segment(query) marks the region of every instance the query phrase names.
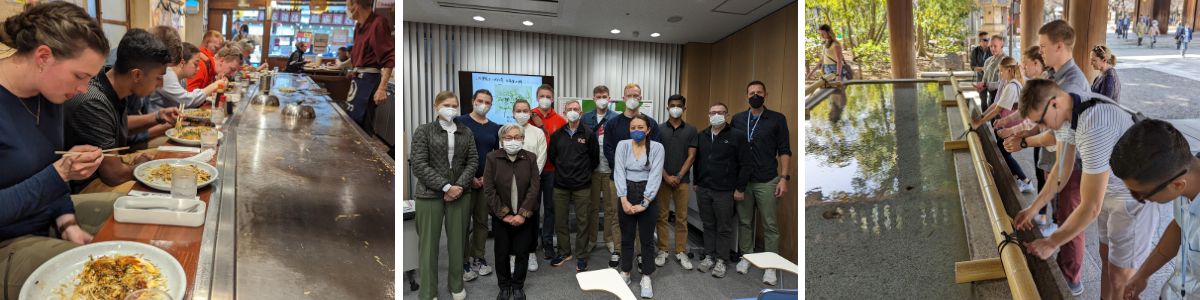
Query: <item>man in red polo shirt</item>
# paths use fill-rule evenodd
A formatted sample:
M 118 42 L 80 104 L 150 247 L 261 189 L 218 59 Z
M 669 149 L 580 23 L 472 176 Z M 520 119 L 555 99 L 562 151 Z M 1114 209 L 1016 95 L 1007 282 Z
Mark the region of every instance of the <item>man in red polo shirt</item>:
M 223 38 L 222 34 L 214 30 L 206 32 L 199 46 L 202 55 L 197 68 L 197 73 L 188 79 L 186 86 L 187 91 L 203 88 L 215 81 L 215 74 L 213 60 L 215 54 L 220 48 L 223 42 Z
M 350 0 L 347 4 L 347 10 L 355 21 L 354 42 L 351 51 L 351 60 L 354 66 L 352 75 L 353 81 L 348 97 L 350 104 L 347 109 L 350 117 L 369 134 L 374 134 L 373 124 L 376 107 L 388 99 L 387 84 L 391 78 L 394 65 L 394 45 L 393 26 L 384 18 L 372 12 L 373 0 Z
M 541 174 L 542 194 L 542 206 L 543 210 L 541 228 L 542 247 L 544 251 L 544 259 L 551 260 L 556 256 L 553 244 L 555 216 L 553 193 L 553 181 L 555 169 L 553 164 L 548 159 Z M 554 99 L 553 88 L 548 84 L 543 84 L 537 88 L 538 107 L 532 110 L 535 117 L 532 124 L 540 128 L 546 136 L 547 145 L 551 145 L 550 134 L 557 131 L 567 124 L 566 120 L 553 109 Z

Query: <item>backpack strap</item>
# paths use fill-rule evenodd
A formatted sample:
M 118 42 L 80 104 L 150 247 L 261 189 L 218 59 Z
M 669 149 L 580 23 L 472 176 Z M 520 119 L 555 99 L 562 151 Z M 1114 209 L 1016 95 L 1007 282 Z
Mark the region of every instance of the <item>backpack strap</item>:
M 1101 95 L 1091 95 L 1087 101 L 1082 101 L 1079 95 L 1072 93 L 1071 94 L 1073 106 L 1072 112 L 1071 129 L 1076 130 L 1077 128 L 1079 117 L 1084 111 L 1098 104 L 1103 103 L 1111 104 L 1116 106 L 1127 113 L 1131 115 L 1133 123 L 1137 123 L 1148 118 L 1140 112 L 1136 111 L 1117 103 L 1110 99 Z

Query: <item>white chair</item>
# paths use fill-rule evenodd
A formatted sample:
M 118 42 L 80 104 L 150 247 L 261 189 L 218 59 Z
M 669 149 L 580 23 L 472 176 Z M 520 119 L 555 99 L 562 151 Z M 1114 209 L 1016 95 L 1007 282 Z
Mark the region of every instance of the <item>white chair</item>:
M 576 278 L 582 291 L 602 291 L 610 293 L 622 300 L 635 300 L 636 298 L 628 285 L 626 285 L 622 277 L 615 269 L 609 268 L 604 268 L 597 270 L 577 273 Z
M 762 269 L 774 269 L 791 273 L 798 276 L 798 265 L 795 264 L 772 252 L 762 252 L 760 253 L 745 254 L 743 258 L 756 267 Z M 780 288 L 784 287 L 783 283 L 786 282 L 781 273 L 779 279 Z

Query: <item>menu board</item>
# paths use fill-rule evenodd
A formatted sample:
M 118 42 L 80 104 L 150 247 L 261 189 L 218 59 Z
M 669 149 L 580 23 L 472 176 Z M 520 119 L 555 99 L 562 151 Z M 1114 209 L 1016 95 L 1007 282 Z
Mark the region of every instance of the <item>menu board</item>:
M 324 24 L 332 24 L 333 16 L 334 15 L 328 14 L 325 14 L 321 15 L 321 23 Z
M 298 12 L 293 12 L 290 17 L 290 21 L 294 23 L 300 22 L 301 17 L 301 13 L 297 11 Z
M 335 14 L 332 16 L 332 20 L 331 24 L 344 24 L 344 20 L 345 18 L 344 14 Z

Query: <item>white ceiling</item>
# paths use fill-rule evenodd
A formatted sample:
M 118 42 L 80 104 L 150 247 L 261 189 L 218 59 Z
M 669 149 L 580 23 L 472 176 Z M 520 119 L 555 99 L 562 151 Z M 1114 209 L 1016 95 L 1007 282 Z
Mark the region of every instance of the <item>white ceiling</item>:
M 794 0 L 613 0 L 609 1 L 583 0 L 404 0 L 403 20 L 428 23 L 479 27 L 589 37 L 680 44 L 691 42 L 715 42 L 796 1 Z M 682 21 L 671 23 L 667 21 L 672 16 L 682 16 Z M 473 20 L 473 16 L 483 16 L 487 21 L 480 22 Z M 525 20 L 533 21 L 533 27 L 520 24 Z M 495 6 L 510 9 L 510 11 L 496 11 Z M 621 30 L 620 34 L 609 33 L 614 28 Z M 653 32 L 661 33 L 659 38 L 650 37 Z M 638 37 L 633 37 L 634 30 L 640 33 Z M 728 11 L 735 13 L 717 12 Z

